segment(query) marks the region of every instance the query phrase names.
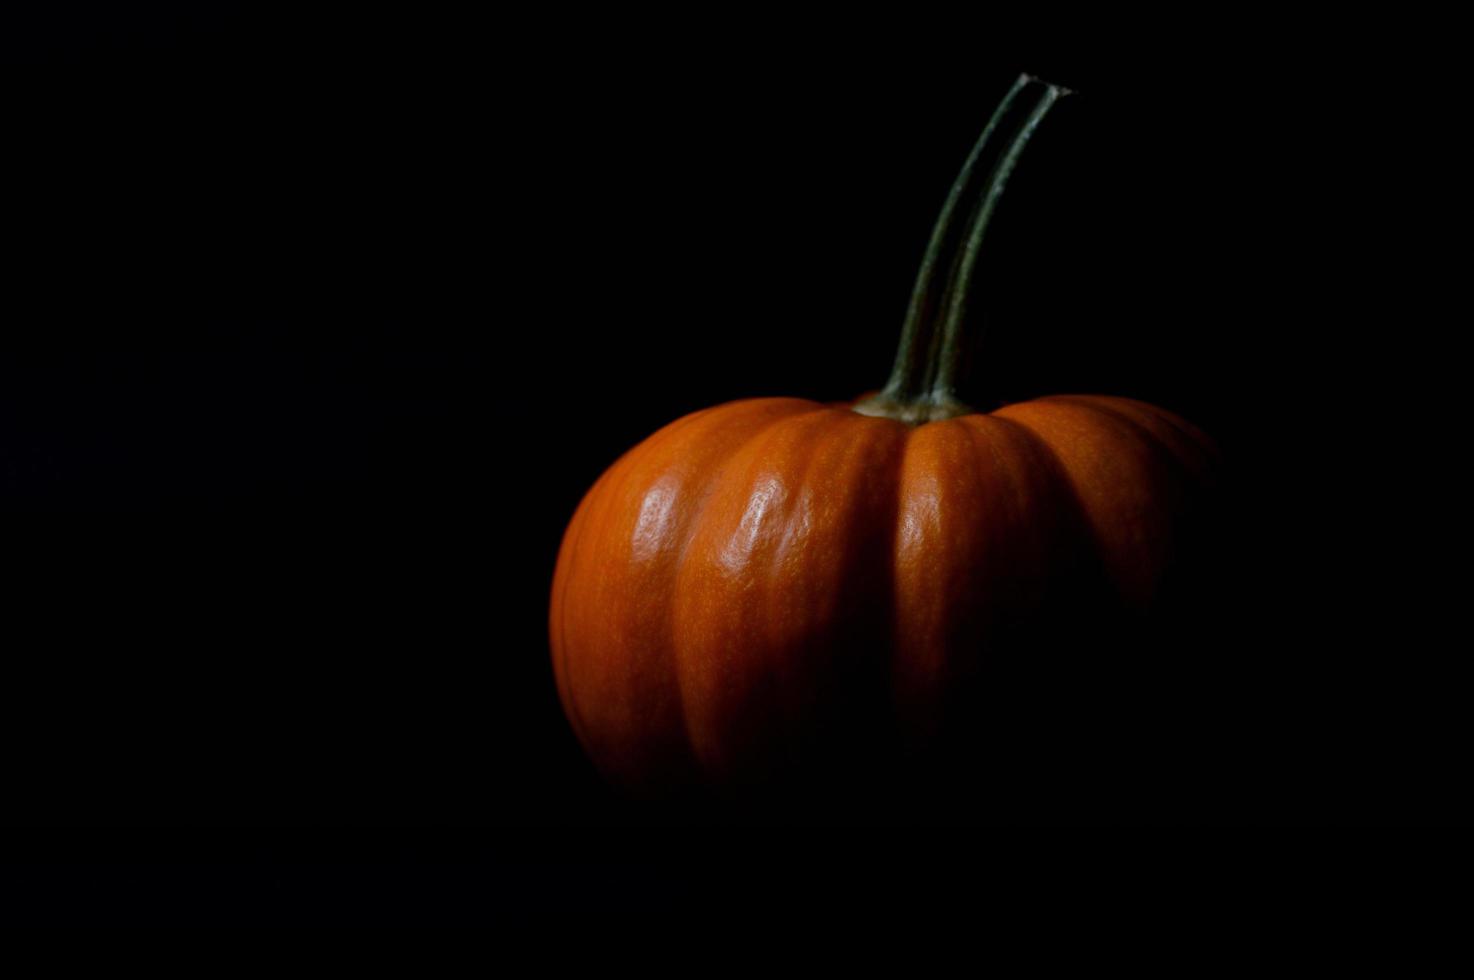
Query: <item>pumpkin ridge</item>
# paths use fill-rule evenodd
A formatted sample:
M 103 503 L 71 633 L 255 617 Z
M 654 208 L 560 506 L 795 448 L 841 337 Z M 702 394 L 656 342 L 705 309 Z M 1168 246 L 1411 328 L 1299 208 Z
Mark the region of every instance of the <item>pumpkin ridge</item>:
M 774 417 L 756 428 L 730 447 L 721 460 L 711 463 L 711 474 L 704 479 L 700 499 L 695 505 L 676 564 L 678 570 L 685 560 L 696 531 L 718 484 L 731 461 L 780 424 L 808 416 L 820 411 L 828 410 L 828 406 L 813 401 L 810 407 L 790 414 Z M 792 401 L 804 401 L 799 398 Z
M 802 449 L 803 467 L 794 483 L 793 504 L 806 496 L 823 497 L 839 478 L 834 471 L 841 470 L 846 478 L 866 485 L 850 492 L 872 498 L 870 504 L 856 499 L 841 517 L 831 518 L 849 526 L 858 514 L 868 515 L 865 527 L 873 527 L 873 543 L 849 534 L 845 553 L 836 559 L 835 592 L 840 598 L 860 591 L 866 569 L 884 569 L 883 578 L 869 586 L 882 610 L 886 635 L 894 631 L 895 574 L 885 558 L 893 554 L 900 507 L 900 464 L 916 430 L 913 426 L 851 412 L 847 406 L 838 406 L 829 426 L 817 426 L 806 435 L 807 443 Z M 774 671 L 777 708 L 794 727 L 812 709 L 802 701 L 812 680 L 780 669 Z M 853 662 L 854 650 L 838 649 L 826 651 L 836 662 L 848 662 L 844 667 L 829 666 L 830 674 L 837 672 L 858 687 L 844 692 L 851 697 L 864 697 L 867 689 L 877 686 L 890 661 L 867 664 Z M 783 517 L 783 541 L 771 557 L 765 576 L 770 582 L 793 546 L 786 544 L 797 513 L 791 511 Z M 820 467 L 826 445 L 841 455 L 832 468 Z M 820 524 L 817 520 L 801 545 L 804 551 L 811 547 Z M 792 761 L 803 761 L 798 755 L 811 746 L 789 746 Z M 864 464 L 889 459 L 890 465 L 868 467 Z M 866 556 L 866 546 L 874 548 L 878 554 Z
M 1088 546 L 1088 553 L 1080 556 L 1092 565 L 1103 565 L 1106 561 L 1106 545 L 1093 521 L 1078 481 L 1067 462 L 1047 436 L 1034 425 L 1024 420 L 994 412 L 986 416 L 992 420 L 1010 426 L 1024 436 L 1040 455 L 1040 459 L 1056 482 L 1061 502 L 1069 507 L 1066 522 L 1071 531 Z
M 1148 454 L 1168 471 L 1172 471 L 1192 482 L 1197 476 L 1192 466 L 1181 458 L 1178 452 L 1165 440 L 1147 426 L 1123 412 L 1090 400 L 1064 398 L 1056 400 L 1055 404 L 1066 405 L 1083 411 L 1106 421 L 1120 432 L 1129 433 L 1139 443 L 1147 449 Z
M 1217 444 L 1207 433 L 1182 416 L 1154 404 L 1137 399 L 1121 396 L 1088 396 L 1094 398 L 1105 398 L 1112 402 L 1132 406 L 1145 413 L 1160 418 L 1183 435 L 1194 444 L 1202 448 L 1213 463 L 1219 463 Z
M 734 481 L 742 490 L 733 497 L 750 500 L 760 472 L 782 468 L 770 462 L 775 454 L 772 445 L 791 425 L 797 430 L 785 434 L 796 443 L 787 450 L 801 457 L 810 456 L 800 448 L 825 427 L 825 414 L 845 415 L 848 411 L 813 402 L 813 409 L 784 417 L 759 432 L 728 456 L 727 467 L 740 457 L 751 456 L 748 466 L 740 470 L 724 468 L 724 475 Z M 684 708 L 689 709 L 694 683 L 692 675 L 703 663 L 699 657 L 681 654 L 685 645 L 679 643 L 673 648 Z M 715 489 L 703 504 L 698 520 L 693 522 L 687 544 L 687 553 L 683 553 L 677 575 L 677 581 L 690 570 L 690 546 L 699 539 L 711 518 L 710 503 L 718 498 L 720 492 Z M 698 745 L 709 742 L 701 734 L 691 713 L 687 709 L 685 716 L 688 737 L 695 753 Z M 702 773 L 717 783 L 721 782 L 720 764 L 702 758 L 698 751 Z M 673 635 L 676 617 L 674 608 L 671 617 Z M 713 533 L 713 539 L 722 539 Z M 792 489 L 785 485 L 786 493 Z M 722 537 L 731 538 L 729 532 Z
M 1158 448 L 1179 467 L 1187 471 L 1191 478 L 1212 483 L 1215 460 L 1205 435 L 1193 436 L 1175 423 L 1173 414 L 1142 402 L 1108 396 L 1057 396 L 1048 400 L 1061 404 L 1068 404 L 1096 411 L 1118 420 L 1142 436 L 1144 441 Z M 1175 445 L 1121 406 L 1118 401 L 1159 421 L 1182 438 L 1181 447 Z M 1197 462 L 1191 462 L 1183 457 L 1186 453 L 1199 458 Z
M 735 442 L 716 460 L 709 465 L 709 472 L 703 479 L 698 501 L 694 504 L 684 528 L 680 548 L 673 560 L 668 574 L 672 583 L 679 582 L 689 559 L 691 547 L 698 536 L 722 477 L 726 475 L 731 462 L 783 423 L 811 415 L 827 407 L 813 402 L 812 407 L 769 419 Z M 670 671 L 674 675 L 677 708 L 695 772 L 704 779 L 707 773 L 696 751 L 687 687 L 682 674 L 679 633 L 676 628 L 676 606 L 672 604 L 666 609 L 664 631 L 666 636 Z
M 699 413 L 700 421 L 677 432 L 669 429 L 666 439 L 644 442 L 624 482 L 609 489 L 612 503 L 605 532 L 611 542 L 624 537 L 623 514 L 679 469 L 685 469 L 690 483 L 696 487 L 699 510 L 712 484 L 720 480 L 721 467 L 705 460 L 697 470 L 686 468 L 687 454 L 696 446 L 715 446 L 711 459 L 721 460 L 768 428 L 808 410 L 803 399 L 745 399 Z M 666 750 L 677 753 L 680 765 L 695 778 L 701 769 L 685 739 L 661 737 L 648 720 L 642 720 L 638 705 L 661 705 L 684 725 L 686 710 L 674 664 L 674 645 L 670 641 L 670 612 L 649 617 L 643 671 L 649 671 L 642 679 L 632 680 L 629 689 L 637 712 L 624 722 L 640 733 L 637 741 L 653 739 L 646 748 L 660 758 Z M 686 545 L 694 519 L 685 506 L 676 507 L 677 525 L 660 535 L 671 542 L 659 548 L 666 554 L 654 579 L 642 584 L 642 589 L 671 582 Z M 629 612 L 627 604 L 640 598 L 620 593 L 615 599 L 623 615 Z M 681 501 L 689 499 L 687 485 L 681 493 Z M 617 656 L 630 656 L 628 650 Z
M 892 710 L 897 720 L 904 725 L 920 714 L 934 720 L 937 716 L 935 709 L 918 712 L 913 703 L 931 701 L 930 690 L 949 668 L 945 651 L 937 661 L 917 666 L 910 648 L 917 635 L 914 622 L 908 623 L 904 608 L 917 608 L 903 593 L 909 576 L 903 570 L 908 547 L 908 476 L 914 468 L 926 469 L 912 457 L 922 451 L 926 440 L 948 430 L 966 431 L 957 427 L 967 415 L 953 419 L 935 421 L 909 429 L 895 469 L 895 509 L 890 525 L 893 530 L 890 548 L 891 600 L 891 660 L 888 666 L 893 679 Z M 932 582 L 934 588 L 945 588 L 945 582 Z M 930 676 L 917 679 L 918 668 Z
M 1128 605 L 1140 612 L 1150 607 L 1165 570 L 1169 567 L 1180 527 L 1175 523 L 1198 482 L 1189 468 L 1158 439 L 1144 438 L 1140 424 L 1075 401 L 1041 401 L 1016 404 L 1001 410 L 1040 417 L 1013 419 L 1037 432 L 1055 451 L 1073 483 L 1113 586 Z M 1123 470 L 1107 442 L 1116 441 L 1115 452 L 1124 452 L 1134 470 Z M 1050 429 L 1070 450 L 1063 454 L 1050 439 Z
M 565 535 L 554 577 L 561 575 L 561 588 L 555 609 L 558 619 L 558 641 L 555 645 L 554 670 L 556 683 L 570 719 L 581 743 L 588 745 L 587 728 L 575 697 L 571 671 L 568 664 L 570 647 L 567 639 L 568 627 L 568 608 L 567 595 L 578 570 L 576 564 L 584 534 L 590 522 L 589 516 L 599 504 L 607 501 L 607 493 L 616 473 L 627 467 L 637 447 L 632 447 L 613 461 L 599 476 L 579 503 Z M 687 416 L 670 423 L 660 431 L 669 431 L 695 416 Z
M 560 634 L 563 638 L 556 652 L 555 675 L 560 662 L 563 684 L 567 691 L 567 709 L 581 742 L 586 746 L 593 744 L 588 736 L 589 728 L 578 705 L 573 673 L 569 667 L 570 647 L 567 641 L 569 607 L 566 600 L 566 594 L 582 569 L 580 563 L 583 533 L 591 523 L 597 527 L 603 522 L 592 520 L 596 511 L 602 516 L 609 510 L 618 495 L 614 492 L 620 479 L 626 479 L 638 456 L 637 449 L 657 436 L 658 432 L 624 453 L 608 466 L 585 495 L 575 513 L 575 521 L 583 518 L 578 537 L 568 549 L 569 564 L 564 577 L 563 590 L 564 598 L 559 607 L 561 625 Z M 704 412 L 676 419 L 659 431 L 670 433 Z
M 827 439 L 837 438 L 821 416 L 796 434 L 791 454 L 802 461 L 795 479 L 787 481 L 785 499 L 776 523 L 774 548 L 751 578 L 759 585 L 757 601 L 763 612 L 772 612 L 773 597 L 782 585 L 778 581 L 783 561 L 791 547 L 789 540 L 796 514 L 818 459 L 818 447 Z M 770 658 L 760 666 L 762 697 L 780 719 L 779 729 L 793 721 L 791 704 L 794 694 L 790 676 Z M 786 744 L 779 748 L 786 763 L 792 764 L 794 746 Z M 772 643 L 774 639 L 770 636 L 756 646 L 765 647 Z
M 571 721 L 580 741 L 587 747 L 595 743 L 589 737 L 590 728 L 578 705 L 575 693 L 574 673 L 569 664 L 571 648 L 567 640 L 569 612 L 566 596 L 583 569 L 580 560 L 585 543 L 584 535 L 590 526 L 601 527 L 605 521 L 595 519 L 594 514 L 604 519 L 622 496 L 624 485 L 638 468 L 638 462 L 645 452 L 664 443 L 672 437 L 709 420 L 716 407 L 709 407 L 688 414 L 670 422 L 615 459 L 596 480 L 576 509 L 573 522 L 579 524 L 577 537 L 572 539 L 568 549 L 568 567 L 564 570 L 560 553 L 559 570 L 563 572 L 562 589 L 563 598 L 559 602 L 559 642 L 555 651 L 555 675 Z M 573 534 L 574 528 L 571 523 L 565 538 Z
M 928 628 L 917 634 L 914 617 L 921 608 L 913 599 L 905 604 L 911 609 L 912 625 L 895 636 L 896 676 L 907 678 L 904 688 L 911 728 L 920 732 L 955 716 L 944 704 L 949 688 L 967 689 L 1013 661 L 1017 637 L 1003 634 L 1010 612 L 1022 603 L 1031 609 L 1050 600 L 1056 587 L 1053 564 L 1036 556 L 1057 553 L 1065 540 L 1077 539 L 1073 491 L 1056 457 L 1035 433 L 1009 420 L 980 413 L 919 428 L 915 438 L 946 425 L 958 435 L 951 449 L 958 457 L 947 470 L 953 477 L 943 484 L 942 510 L 953 515 L 945 519 L 973 529 L 960 538 L 940 529 L 942 565 L 934 588 L 943 592 Z M 916 662 L 915 651 L 930 647 L 940 652 L 936 660 Z M 899 568 L 904 547 L 898 534 L 895 560 Z M 1058 501 L 1066 510 L 1050 505 L 1039 511 L 1039 500 Z

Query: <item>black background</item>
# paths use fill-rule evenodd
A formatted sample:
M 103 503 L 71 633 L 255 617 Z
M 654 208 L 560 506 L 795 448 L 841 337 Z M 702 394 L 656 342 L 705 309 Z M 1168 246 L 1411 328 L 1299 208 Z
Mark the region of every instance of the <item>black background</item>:
M 949 182 L 997 99 L 1022 69 L 1075 89 L 1039 131 L 996 219 L 979 312 L 988 322 L 985 401 L 1081 390 L 1130 395 L 1179 411 L 1219 439 L 1237 481 L 1220 606 L 1186 639 L 1236 663 L 1223 696 L 1239 748 L 1195 823 L 1416 823 L 1451 819 L 1455 669 L 1411 630 L 1383 640 L 1357 570 L 1389 533 L 1376 450 L 1388 444 L 1394 371 L 1365 372 L 1388 345 L 1360 341 L 1407 306 L 1424 210 L 1389 205 L 1373 188 L 1436 177 L 1398 151 L 1430 81 L 1403 72 L 1397 36 L 1362 57 L 1377 23 L 1308 30 L 1282 22 L 1084 22 L 984 31 L 941 10 L 812 23 L 790 15 L 430 14 L 359 7 L 334 13 L 158 3 L 128 9 L 67 4 L 14 14 L 4 33 L 5 266 L 0 353 L 0 494 L 4 517 L 5 822 L 40 827 L 338 828 L 457 827 L 527 870 L 573 832 L 596 850 L 616 828 L 650 821 L 600 788 L 557 707 L 544 633 L 548 582 L 562 529 L 583 491 L 619 453 L 679 414 L 734 398 L 777 393 L 837 401 L 881 384 L 924 239 Z M 307 855 L 360 838 L 325 835 L 294 846 Z

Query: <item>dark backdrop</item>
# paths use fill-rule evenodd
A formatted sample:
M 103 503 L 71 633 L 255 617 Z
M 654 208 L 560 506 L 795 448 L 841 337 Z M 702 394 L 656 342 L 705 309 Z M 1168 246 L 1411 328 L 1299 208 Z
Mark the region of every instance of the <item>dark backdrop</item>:
M 1407 257 L 1385 243 L 1406 215 L 1364 204 L 1396 155 L 1372 121 L 1416 103 L 1417 87 L 1391 61 L 1355 58 L 1337 38 L 1264 23 L 1081 22 L 1012 35 L 921 12 L 821 24 L 756 13 L 683 21 L 625 15 L 459 17 L 377 11 L 265 13 L 239 5 L 154 4 L 124 12 L 72 4 L 17 15 L 4 37 L 5 257 L 0 357 L 0 499 L 3 503 L 5 811 L 12 823 L 212 826 L 453 824 L 544 832 L 569 823 L 598 827 L 642 820 L 598 785 L 557 708 L 544 633 L 547 592 L 560 533 L 583 491 L 618 454 L 670 419 L 712 403 L 760 394 L 846 399 L 883 381 L 919 254 L 945 189 L 996 100 L 1021 69 L 1077 89 L 1039 131 L 997 217 L 979 312 L 990 330 L 981 383 L 992 400 L 1088 390 L 1141 397 L 1177 411 L 1217 436 L 1233 464 L 1237 489 L 1221 604 L 1183 644 L 1237 657 L 1233 773 L 1202 820 L 1440 820 L 1452 812 L 1443 777 L 1453 755 L 1446 655 L 1410 639 L 1377 649 L 1347 594 L 1346 514 L 1369 549 L 1383 533 L 1380 513 L 1347 502 L 1345 469 L 1361 494 L 1382 479 L 1363 450 L 1385 421 L 1332 409 L 1352 381 L 1336 339 L 1361 335 L 1393 305 Z

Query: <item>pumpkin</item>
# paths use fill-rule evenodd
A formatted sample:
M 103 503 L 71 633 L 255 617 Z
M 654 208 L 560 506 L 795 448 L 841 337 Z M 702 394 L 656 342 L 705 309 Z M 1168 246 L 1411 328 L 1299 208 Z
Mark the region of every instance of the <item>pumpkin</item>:
M 702 786 L 736 796 L 791 779 L 801 781 L 846 768 L 861 772 L 899 746 L 923 757 L 939 744 L 952 748 L 1024 692 L 1008 687 L 1030 676 L 1036 705 L 1046 672 L 1031 669 L 1104 624 L 1149 614 L 1171 572 L 1190 519 L 1215 479 L 1217 453 L 1202 431 L 1163 409 L 1124 397 L 1056 395 L 980 413 L 959 399 L 968 287 L 984 230 L 1030 133 L 1065 90 L 1023 75 L 1008 93 L 970 154 L 943 207 L 917 277 L 892 377 L 881 392 L 841 405 L 794 398 L 754 398 L 711 407 L 674 421 L 622 456 L 588 491 L 565 530 L 553 580 L 549 621 L 553 671 L 564 712 L 586 752 L 607 780 L 634 793 L 660 794 Z

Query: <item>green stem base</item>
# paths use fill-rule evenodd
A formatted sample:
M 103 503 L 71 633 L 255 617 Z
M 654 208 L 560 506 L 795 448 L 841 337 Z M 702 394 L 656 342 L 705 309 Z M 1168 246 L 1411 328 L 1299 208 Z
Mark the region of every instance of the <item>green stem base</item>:
M 898 399 L 883 392 L 855 404 L 851 409 L 857 413 L 868 416 L 890 418 L 913 426 L 977 413 L 977 410 L 945 393 L 930 393 L 918 398 Z

